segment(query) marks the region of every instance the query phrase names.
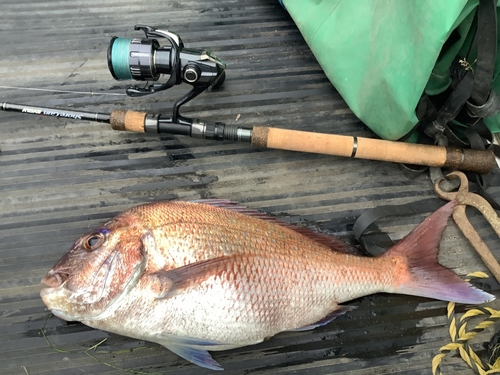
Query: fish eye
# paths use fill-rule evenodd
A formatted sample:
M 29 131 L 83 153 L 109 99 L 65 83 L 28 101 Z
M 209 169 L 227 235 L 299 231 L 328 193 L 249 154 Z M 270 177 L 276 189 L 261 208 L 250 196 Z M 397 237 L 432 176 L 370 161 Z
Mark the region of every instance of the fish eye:
M 100 232 L 96 232 L 91 234 L 87 236 L 83 242 L 83 245 L 86 250 L 91 251 L 95 250 L 103 244 L 106 238 L 104 234 Z

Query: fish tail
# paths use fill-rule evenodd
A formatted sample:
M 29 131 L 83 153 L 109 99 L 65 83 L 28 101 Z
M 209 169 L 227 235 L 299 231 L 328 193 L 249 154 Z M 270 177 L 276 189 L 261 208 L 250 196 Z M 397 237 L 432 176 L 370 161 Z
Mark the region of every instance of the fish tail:
M 431 214 L 425 221 L 398 243 L 380 257 L 387 257 L 396 266 L 395 281 L 390 292 L 424 297 L 460 303 L 479 304 L 495 300 L 494 296 L 476 288 L 456 275 L 454 272 L 438 263 L 438 249 L 442 234 L 447 224 L 448 219 L 457 203 L 452 201 Z

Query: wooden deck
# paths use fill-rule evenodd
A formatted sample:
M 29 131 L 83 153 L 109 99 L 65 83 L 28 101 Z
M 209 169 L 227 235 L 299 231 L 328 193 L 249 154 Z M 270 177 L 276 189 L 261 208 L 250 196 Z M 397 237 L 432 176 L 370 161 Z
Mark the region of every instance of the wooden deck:
M 434 196 L 428 178 L 407 179 L 395 164 L 259 149 L 238 143 L 218 143 L 182 137 L 156 136 L 114 132 L 106 125 L 0 112 L 0 372 L 5 375 L 122 374 L 124 370 L 142 374 L 204 374 L 210 372 L 192 365 L 158 345 L 118 336 L 51 317 L 39 296 L 41 278 L 68 249 L 79 235 L 126 208 L 145 202 L 167 199 L 227 198 L 301 224 L 350 240 L 354 220 L 368 208 L 386 204 L 400 204 Z M 92 111 L 107 111 L 119 107 L 160 113 L 170 111 L 173 102 L 188 89 L 183 86 L 152 96 L 134 99 L 122 95 L 127 83 L 114 81 L 107 69 L 106 50 L 111 36 L 137 36 L 132 27 L 137 23 L 166 27 L 180 34 L 187 47 L 207 47 L 227 62 L 227 79 L 222 89 L 201 95 L 184 109 L 184 114 L 224 122 L 251 126 L 260 124 L 284 128 L 362 136 L 373 136 L 355 117 L 329 83 L 285 10 L 274 0 L 102 1 L 36 0 L 3 0 L 0 9 L 0 101 Z M 262 344 L 212 355 L 231 374 L 431 374 L 431 360 L 441 346 L 449 342 L 445 302 L 395 295 L 374 295 L 352 302 L 360 308 L 326 326 L 309 332 L 283 333 Z M 441 262 L 461 275 L 485 269 L 474 251 L 452 222 L 442 243 Z M 422 215 L 381 221 L 380 227 L 395 239 L 401 238 L 423 219 Z M 498 238 L 481 217 L 473 216 L 473 222 L 490 247 L 499 253 Z M 473 374 L 458 357 L 448 356 L 441 367 L 445 374 Z M 473 347 L 484 355 L 484 345 L 499 328 L 494 326 L 475 339 Z M 499 285 L 487 280 L 483 287 L 496 290 Z M 43 326 L 48 340 L 56 348 L 51 348 L 41 333 Z M 500 188 L 495 187 L 492 194 L 500 199 Z M 19 87 L 53 91 L 20 90 Z M 88 351 L 107 337 L 107 341 Z

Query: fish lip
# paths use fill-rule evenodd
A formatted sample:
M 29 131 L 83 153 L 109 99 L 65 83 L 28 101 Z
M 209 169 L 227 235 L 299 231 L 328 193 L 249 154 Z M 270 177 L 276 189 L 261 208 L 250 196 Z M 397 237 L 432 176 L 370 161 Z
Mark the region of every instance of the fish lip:
M 46 296 L 54 292 L 59 288 L 50 287 L 48 288 L 43 288 L 40 292 L 40 296 L 42 299 Z
M 64 274 L 50 270 L 41 281 L 42 284 L 44 284 L 49 287 L 54 288 L 61 286 L 67 280 L 68 276 L 67 274 Z
M 49 287 L 53 288 L 58 286 L 61 284 L 55 275 L 47 274 L 41 281 L 42 284 L 44 284 Z
M 57 291 L 61 289 L 67 280 L 68 276 L 67 274 L 62 274 L 55 272 L 51 270 L 47 274 L 40 282 L 48 287 L 44 288 L 40 291 L 40 296 L 43 300 L 44 297 Z
M 76 321 L 81 321 L 82 319 L 83 318 L 73 316 L 68 314 L 67 314 L 61 310 L 56 309 L 52 309 L 51 312 L 54 315 L 59 318 L 69 322 Z

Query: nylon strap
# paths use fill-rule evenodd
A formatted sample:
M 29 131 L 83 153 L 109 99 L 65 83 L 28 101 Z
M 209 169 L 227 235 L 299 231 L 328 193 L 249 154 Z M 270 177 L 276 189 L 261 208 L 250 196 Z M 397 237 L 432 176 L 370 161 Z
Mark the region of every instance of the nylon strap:
M 362 246 L 367 253 L 373 256 L 381 254 L 395 244 L 386 233 L 381 232 L 375 222 L 380 219 L 386 217 L 415 215 L 434 211 L 443 206 L 443 201 L 435 197 L 428 199 L 422 200 L 401 205 L 391 205 L 379 206 L 364 212 L 355 222 L 353 228 L 353 233 L 355 238 Z M 363 235 L 369 228 L 372 232 L 371 234 Z
M 491 82 L 493 81 L 496 57 L 497 49 L 497 14 L 496 12 L 497 0 L 480 0 L 477 12 L 477 63 L 474 75 L 474 88 L 471 97 L 475 104 L 484 105 L 490 96 L 491 88 Z

